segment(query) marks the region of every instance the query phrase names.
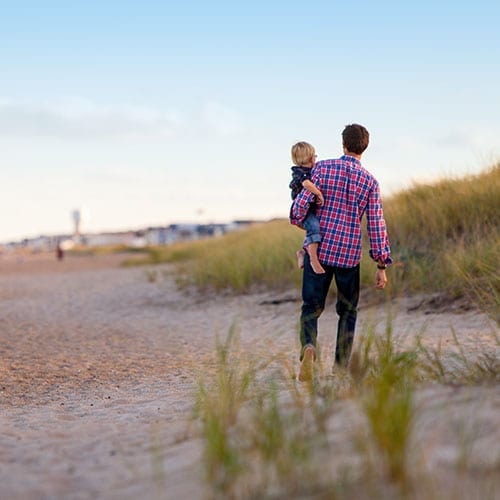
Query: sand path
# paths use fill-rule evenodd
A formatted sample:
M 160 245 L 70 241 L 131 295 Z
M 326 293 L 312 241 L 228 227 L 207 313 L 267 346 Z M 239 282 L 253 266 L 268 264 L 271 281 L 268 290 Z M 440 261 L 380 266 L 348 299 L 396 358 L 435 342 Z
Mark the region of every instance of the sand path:
M 299 307 L 298 292 L 253 294 L 244 296 L 217 296 L 203 298 L 178 291 L 167 267 L 156 268 L 158 280 L 149 282 L 145 268 L 123 268 L 119 266 L 124 256 L 68 257 L 62 262 L 56 262 L 51 254 L 18 259 L 3 256 L 0 260 L 0 499 L 6 499 L 169 498 L 203 498 L 204 494 L 200 456 L 203 443 L 188 429 L 197 377 L 212 370 L 215 335 L 224 336 L 233 323 L 239 327 L 242 348 L 262 349 L 279 353 L 295 364 L 298 345 L 296 335 Z M 394 330 L 404 332 L 410 342 L 416 333 L 424 331 L 426 342 L 451 344 L 451 326 L 462 343 L 473 352 L 493 348 L 491 332 L 499 330 L 480 312 L 428 314 L 422 308 L 409 312 L 417 299 L 395 305 Z M 326 363 L 333 346 L 333 306 L 319 320 Z M 379 307 L 360 311 L 360 332 L 370 324 L 383 329 L 386 311 Z

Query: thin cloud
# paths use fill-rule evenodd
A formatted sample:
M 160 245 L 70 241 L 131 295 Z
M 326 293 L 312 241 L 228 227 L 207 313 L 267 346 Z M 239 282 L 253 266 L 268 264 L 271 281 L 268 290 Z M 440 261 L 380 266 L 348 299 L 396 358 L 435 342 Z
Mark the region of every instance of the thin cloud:
M 183 135 L 215 135 L 225 137 L 237 134 L 242 128 L 242 121 L 238 112 L 216 101 L 211 101 L 204 104 L 194 116 L 189 117 L 176 111 L 165 112 L 152 108 L 128 105 L 117 107 L 101 105 L 91 100 L 79 97 L 66 97 L 53 102 L 45 103 L 21 102 L 0 98 L 0 134 L 5 136 L 30 137 L 54 137 L 62 139 L 91 139 L 106 140 L 118 138 L 156 139 L 174 138 Z
M 490 150 L 496 146 L 497 151 L 498 149 L 498 141 L 497 139 L 500 133 L 500 128 L 486 126 L 482 124 L 481 126 L 477 125 L 466 126 L 452 130 L 448 133 L 436 138 L 434 141 L 434 146 L 441 146 L 453 148 L 464 148 L 472 150 Z
M 0 99 L 0 133 L 6 135 L 28 137 L 45 136 L 66 139 L 105 139 L 125 137 L 137 137 L 150 138 L 172 136 L 182 131 L 184 123 L 180 115 L 174 112 L 166 113 L 149 108 L 132 106 L 117 108 L 106 106 L 101 106 L 94 102 L 83 98 L 72 97 L 62 99 L 54 103 L 44 104 L 25 103 Z
M 239 113 L 235 110 L 215 101 L 206 102 L 203 107 L 201 115 L 202 122 L 207 129 L 217 135 L 224 136 L 232 136 L 238 134 L 242 129 L 243 122 Z

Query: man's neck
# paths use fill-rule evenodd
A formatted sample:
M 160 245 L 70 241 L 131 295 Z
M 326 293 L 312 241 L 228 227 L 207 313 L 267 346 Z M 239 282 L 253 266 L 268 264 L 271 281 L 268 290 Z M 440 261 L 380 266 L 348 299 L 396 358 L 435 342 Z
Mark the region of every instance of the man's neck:
M 361 156 L 363 155 L 359 154 L 353 153 L 349 151 L 345 148 L 344 149 L 344 154 L 355 158 L 359 161 L 361 161 Z

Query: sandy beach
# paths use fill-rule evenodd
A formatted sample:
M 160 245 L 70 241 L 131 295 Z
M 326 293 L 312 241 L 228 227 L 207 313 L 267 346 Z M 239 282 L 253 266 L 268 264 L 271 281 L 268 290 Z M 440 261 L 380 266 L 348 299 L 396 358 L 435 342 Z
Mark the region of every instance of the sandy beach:
M 300 304 L 298 291 L 200 297 L 197 293 L 178 291 L 170 266 L 155 267 L 155 280 L 148 279 L 148 267 L 120 268 L 124 255 L 90 256 L 68 256 L 59 263 L 51 253 L 25 257 L 0 256 L 0 500 L 63 499 L 206 498 L 201 459 L 202 441 L 190 422 L 197 379 L 213 370 L 215 336 L 225 336 L 232 324 L 239 328 L 241 348 L 256 351 L 270 351 L 296 365 L 298 348 L 297 325 Z M 475 415 L 480 424 L 470 456 L 488 471 L 500 466 L 500 389 L 498 385 L 474 389 L 443 387 L 421 391 L 421 438 L 428 451 L 430 466 L 450 467 L 457 455 L 447 423 L 458 415 Z M 422 334 L 426 344 L 454 348 L 452 331 L 471 355 L 487 351 L 500 358 L 494 335 L 499 333 L 497 326 L 479 311 L 449 308 L 433 309 L 427 300 L 417 297 L 398 301 L 392 308 L 394 328 L 402 342 L 412 343 L 416 334 Z M 335 317 L 332 304 L 320 319 L 320 333 L 325 364 L 331 363 Z M 386 307 L 364 308 L 361 303 L 358 333 L 371 326 L 383 331 Z

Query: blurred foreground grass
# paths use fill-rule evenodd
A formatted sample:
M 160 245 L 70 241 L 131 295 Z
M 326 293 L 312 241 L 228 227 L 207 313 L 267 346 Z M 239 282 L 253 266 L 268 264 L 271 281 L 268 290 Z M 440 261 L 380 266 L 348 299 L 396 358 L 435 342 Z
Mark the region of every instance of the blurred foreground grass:
M 500 296 L 499 260 L 500 250 L 500 163 L 480 174 L 457 179 L 447 178 L 433 184 L 416 185 L 393 196 L 384 201 L 384 209 L 395 264 L 389 271 L 389 293 L 393 296 L 409 293 L 434 292 L 446 293 L 452 298 L 465 297 L 481 305 L 498 320 Z M 177 264 L 179 284 L 194 285 L 200 290 L 230 290 L 243 293 L 259 287 L 278 289 L 300 286 L 301 274 L 297 267 L 295 253 L 301 246 L 304 233 L 286 220 L 274 220 L 216 238 L 150 248 L 146 257 L 127 260 L 126 265 L 172 263 Z M 372 287 L 375 267 L 367 255 L 366 241 L 362 267 L 362 287 Z
M 487 352 L 471 358 L 455 338 L 457 351 L 442 352 L 438 349 L 425 347 L 418 336 L 413 346 L 403 347 L 393 333 L 389 314 L 385 334 L 377 334 L 370 328 L 363 332 L 354 350 L 348 371 L 338 367 L 331 373 L 319 359 L 310 383 L 296 384 L 294 371 L 285 355 L 257 353 L 239 346 L 236 328 L 232 328 L 224 341 L 216 341 L 216 372 L 202 376 L 199 382 L 194 416 L 199 423 L 204 446 L 202 463 L 211 498 L 380 499 L 410 499 L 451 500 L 475 498 L 493 500 L 499 485 L 498 469 L 500 458 L 498 452 L 486 454 L 491 459 L 481 460 L 482 437 L 489 413 L 481 413 L 475 404 L 492 407 L 491 398 L 500 380 L 500 361 Z M 438 460 L 443 446 L 446 446 L 447 461 Z M 464 408 L 464 397 L 469 401 L 473 416 Z M 445 428 L 447 432 L 436 435 L 436 430 Z M 457 395 L 445 387 L 452 386 Z M 500 346 L 498 337 L 493 345 Z

